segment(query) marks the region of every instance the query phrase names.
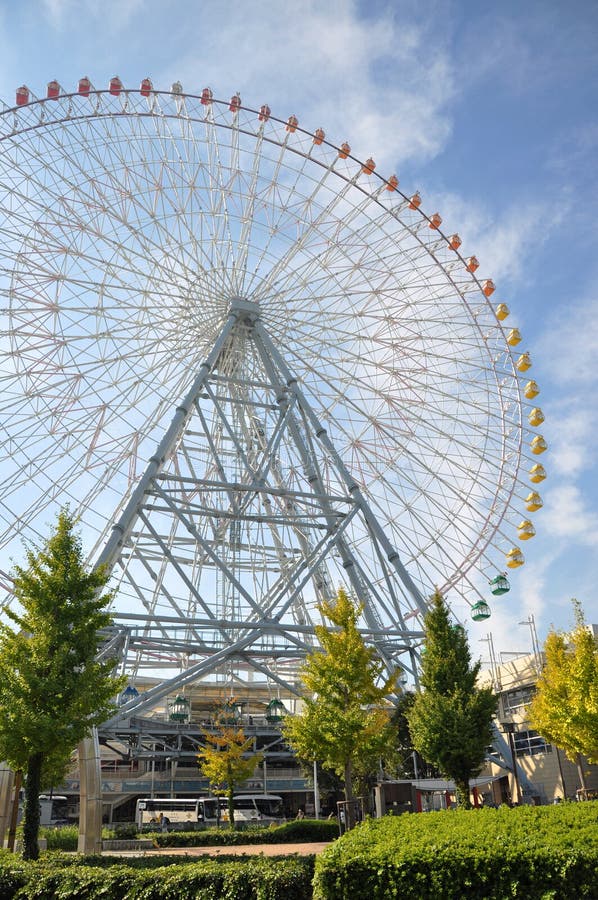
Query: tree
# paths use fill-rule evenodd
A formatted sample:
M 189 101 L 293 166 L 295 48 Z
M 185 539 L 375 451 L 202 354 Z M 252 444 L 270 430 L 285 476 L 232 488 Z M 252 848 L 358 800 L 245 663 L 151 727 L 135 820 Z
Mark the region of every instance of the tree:
M 532 727 L 546 739 L 564 750 L 568 758 L 577 764 L 582 790 L 587 791 L 582 761 L 582 753 L 591 763 L 598 763 L 598 645 L 590 630 L 586 627 L 582 607 L 578 601 L 573 600 L 576 624 L 571 634 L 549 631 L 544 647 L 545 665 L 537 683 L 537 690 L 527 711 L 528 718 Z
M 246 737 L 242 728 L 230 720 L 228 713 L 231 704 L 226 704 L 216 717 L 216 731 L 212 732 L 204 731 L 205 746 L 198 756 L 198 761 L 201 772 L 208 780 L 214 793 L 218 795 L 225 795 L 227 800 L 229 823 L 231 829 L 235 829 L 234 806 L 234 789 L 250 777 L 263 758 L 263 754 L 251 752 L 254 739 Z
M 355 773 L 362 776 L 382 757 L 392 752 L 396 735 L 391 727 L 389 706 L 385 701 L 396 689 L 398 672 L 382 680 L 383 663 L 377 658 L 375 648 L 366 646 L 357 628 L 359 609 L 341 588 L 335 600 L 323 602 L 317 608 L 333 627 L 317 626 L 315 630 L 322 649 L 308 655 L 300 673 L 305 690 L 304 709 L 300 715 L 286 717 L 283 729 L 285 738 L 300 758 L 311 761 L 319 761 L 323 768 L 332 770 L 343 778 L 346 801 L 353 800 L 353 781 Z
M 110 624 L 111 618 L 106 608 L 113 596 L 108 592 L 101 594 L 108 578 L 103 570 L 88 571 L 85 566 L 81 542 L 74 530 L 74 519 L 64 510 L 59 514 L 55 531 L 43 546 L 26 549 L 27 567 L 15 566 L 13 573 L 15 597 L 21 610 L 4 609 L 5 615 L 19 630 L 0 622 L 0 755 L 16 771 L 25 772 L 24 858 L 35 859 L 39 856 L 39 793 L 45 787 L 50 787 L 65 776 L 71 752 L 92 727 L 104 721 L 114 709 L 113 699 L 123 685 L 123 679 L 113 677 L 114 660 L 97 660 L 97 653 L 101 640 L 100 630 Z
M 412 691 L 405 691 L 397 700 L 391 721 L 396 733 L 397 740 L 396 766 L 396 771 L 399 778 L 416 779 L 423 777 L 439 777 L 438 770 L 421 757 L 415 749 L 409 728 L 408 715 L 415 701 L 416 694 Z
M 425 642 L 422 658 L 421 687 L 407 716 L 414 747 L 424 758 L 437 766 L 444 776 L 455 781 L 457 805 L 470 808 L 469 779 L 481 772 L 487 748 L 493 738 L 492 721 L 497 705 L 497 699 L 490 688 L 478 688 L 476 684 L 481 662 L 472 665 L 467 637 L 464 629 L 451 623 L 449 608 L 437 590 L 431 599 L 433 605 L 425 618 Z

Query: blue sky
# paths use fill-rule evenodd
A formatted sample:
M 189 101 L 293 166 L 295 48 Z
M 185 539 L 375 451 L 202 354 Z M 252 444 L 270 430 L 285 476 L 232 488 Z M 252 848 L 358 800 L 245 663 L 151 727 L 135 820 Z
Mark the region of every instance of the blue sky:
M 543 459 L 549 475 L 541 490 L 546 504 L 535 520 L 539 535 L 525 547 L 527 562 L 490 621 L 497 652 L 530 649 L 529 629 L 517 624 L 533 613 L 542 641 L 550 624 L 568 628 L 572 619 L 570 597 L 580 599 L 589 621 L 598 622 L 598 484 L 596 479 L 598 318 L 598 5 L 590 0 L 486 3 L 474 2 L 352 2 L 345 0 L 295 3 L 169 0 L 0 0 L 0 97 L 12 106 L 16 87 L 25 82 L 38 96 L 44 96 L 46 83 L 55 77 L 69 91 L 84 74 L 102 88 L 115 73 L 131 88 L 147 75 L 163 90 L 177 79 L 192 93 L 209 84 L 220 98 L 238 91 L 250 106 L 267 102 L 281 119 L 294 112 L 307 128 L 322 126 L 333 141 L 349 140 L 356 156 L 376 158 L 379 170 L 398 173 L 402 184 L 419 190 L 429 211 L 439 209 L 447 234 L 457 231 L 494 280 L 534 358 L 533 376 L 540 386 L 550 452 Z

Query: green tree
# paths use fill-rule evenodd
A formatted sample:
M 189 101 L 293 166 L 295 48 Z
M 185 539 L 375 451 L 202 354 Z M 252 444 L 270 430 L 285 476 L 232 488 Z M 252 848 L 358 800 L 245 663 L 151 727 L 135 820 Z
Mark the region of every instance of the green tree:
M 431 599 L 431 608 L 425 619 L 425 643 L 422 655 L 421 688 L 407 716 L 414 747 L 427 760 L 436 765 L 443 775 L 455 781 L 457 805 L 470 808 L 469 779 L 480 772 L 484 762 L 486 750 L 492 739 L 492 721 L 497 705 L 497 699 L 490 688 L 479 688 L 476 684 L 481 662 L 472 665 L 467 636 L 463 627 L 452 625 L 448 607 L 438 590 Z
M 550 742 L 563 749 L 570 760 L 576 763 L 582 789 L 586 790 L 582 753 L 591 763 L 598 763 L 598 643 L 585 624 L 582 607 L 578 601 L 573 600 L 576 625 L 570 634 L 550 630 L 544 646 L 545 664 L 537 683 L 537 690 L 527 711 L 531 726 Z
M 114 709 L 113 699 L 122 685 L 122 679 L 113 677 L 114 660 L 97 660 L 97 653 L 101 640 L 100 630 L 110 624 L 111 618 L 106 608 L 113 595 L 101 592 L 108 580 L 102 570 L 86 570 L 80 538 L 75 534 L 73 517 L 64 509 L 59 515 L 56 527 L 46 544 L 26 551 L 27 567 L 14 567 L 14 595 L 20 610 L 5 608 L 4 613 L 16 628 L 0 622 L 0 757 L 25 775 L 24 856 L 28 859 L 38 858 L 39 795 L 43 787 L 49 787 L 64 777 L 71 753 L 91 728 L 105 720 Z
M 397 742 L 396 747 L 395 770 L 398 777 L 410 779 L 433 777 L 439 777 L 438 770 L 421 757 L 415 749 L 409 728 L 408 715 L 415 701 L 416 693 L 412 691 L 405 691 L 397 700 L 392 716 L 392 724 L 396 732 Z
M 399 672 L 383 680 L 383 663 L 378 659 L 374 648 L 366 646 L 357 628 L 359 609 L 341 588 L 335 600 L 321 603 L 317 608 L 333 627 L 317 626 L 315 631 L 322 649 L 308 655 L 300 673 L 305 691 L 303 712 L 296 716 L 287 716 L 283 728 L 285 738 L 300 758 L 311 761 L 318 760 L 324 769 L 330 769 L 343 779 L 346 800 L 353 800 L 353 782 L 355 774 L 362 777 L 382 758 L 393 752 L 396 735 L 390 724 L 390 712 L 387 698 L 395 692 Z
M 203 735 L 205 742 L 204 748 L 198 755 L 198 761 L 201 772 L 208 780 L 215 795 L 227 796 L 229 826 L 233 831 L 235 827 L 234 808 L 234 794 L 235 788 L 251 777 L 263 758 L 263 754 L 252 752 L 253 738 L 247 738 L 241 726 L 230 721 L 227 704 L 218 714 L 215 721 L 216 731 L 204 731 Z

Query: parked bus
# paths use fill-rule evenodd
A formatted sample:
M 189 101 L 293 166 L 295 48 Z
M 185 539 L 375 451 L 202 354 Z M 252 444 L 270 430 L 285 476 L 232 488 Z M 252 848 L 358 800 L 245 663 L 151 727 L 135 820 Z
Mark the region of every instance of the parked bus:
M 136 812 L 136 824 L 139 831 L 158 830 L 194 830 L 200 828 L 229 823 L 227 797 L 202 797 L 200 798 L 142 798 L 137 801 Z M 283 802 L 281 796 L 265 794 L 246 794 L 234 796 L 235 823 L 277 824 L 285 821 Z
M 59 826 L 69 824 L 70 821 L 67 816 L 68 808 L 68 801 L 66 796 L 56 795 L 47 795 L 43 794 L 39 796 L 40 814 L 40 825 L 45 826 Z

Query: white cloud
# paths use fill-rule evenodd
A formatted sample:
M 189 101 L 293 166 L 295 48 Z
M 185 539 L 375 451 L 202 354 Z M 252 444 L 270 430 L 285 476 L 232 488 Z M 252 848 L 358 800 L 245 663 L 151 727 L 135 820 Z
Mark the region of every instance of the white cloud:
M 567 203 L 554 204 L 554 200 L 538 199 L 534 197 L 517 197 L 500 211 L 496 206 L 493 211 L 481 202 L 452 193 L 434 194 L 433 205 L 438 208 L 443 218 L 443 230 L 447 233 L 458 232 L 463 241 L 462 252 L 464 256 L 475 255 L 480 262 L 479 274 L 493 278 L 499 291 L 503 282 L 529 282 L 526 270 L 531 256 L 539 251 L 540 247 L 549 241 L 568 213 Z
M 546 504 L 543 510 L 542 519 L 543 528 L 549 532 L 554 538 L 563 538 L 570 542 L 576 542 L 594 547 L 598 545 L 598 514 L 589 507 L 583 492 L 577 485 L 563 483 L 552 488 L 546 499 Z
M 285 118 L 292 112 L 300 116 L 300 124 L 310 129 L 322 126 L 333 143 L 348 140 L 357 156 L 373 155 L 379 166 L 394 172 L 398 162 L 410 156 L 422 160 L 431 158 L 443 148 L 451 132 L 451 119 L 447 107 L 453 95 L 450 59 L 441 49 L 431 59 L 422 30 L 400 20 L 390 11 L 365 19 L 359 16 L 357 4 L 348 0 L 323 5 L 304 0 L 280 7 L 267 0 L 253 4 L 250 17 L 244 4 L 232 2 L 227 5 L 224 25 L 222 9 L 209 2 L 203 5 L 196 26 L 212 35 L 211 51 L 198 63 L 197 53 L 190 53 L 168 66 L 166 81 L 179 78 L 187 89 L 197 89 L 198 71 L 219 97 L 241 88 L 244 101 L 255 106 L 268 101 L 274 115 Z M 230 48 L 235 50 L 235 83 L 231 83 Z
M 544 357 L 550 361 L 554 380 L 563 385 L 582 387 L 594 387 L 596 383 L 596 361 L 598 357 L 598 296 L 593 295 L 580 302 L 569 304 L 559 309 L 551 318 L 538 343 L 539 349 Z M 586 399 L 595 402 L 595 396 Z M 590 276 L 590 281 L 595 283 L 596 279 Z
M 42 6 L 51 26 L 55 29 L 60 30 L 67 27 L 69 16 L 87 16 L 96 20 L 101 19 L 103 24 L 110 24 L 113 30 L 117 30 L 127 26 L 134 14 L 143 9 L 144 0 L 42 0 Z

